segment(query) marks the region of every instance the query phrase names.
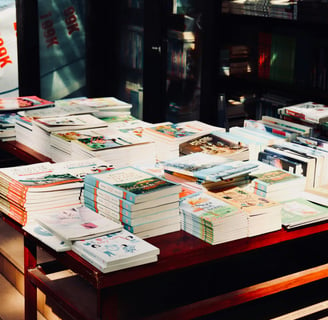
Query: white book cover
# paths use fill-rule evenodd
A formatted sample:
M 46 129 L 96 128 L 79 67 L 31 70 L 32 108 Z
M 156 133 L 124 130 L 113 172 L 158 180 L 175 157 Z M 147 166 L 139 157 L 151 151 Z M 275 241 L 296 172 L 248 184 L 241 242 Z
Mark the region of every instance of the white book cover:
M 104 265 L 109 265 L 124 262 L 133 261 L 136 259 L 141 259 L 142 257 L 157 256 L 160 252 L 159 248 L 158 248 L 146 241 L 124 229 L 118 232 L 109 234 L 99 237 L 86 240 L 73 241 L 72 250 L 78 253 L 83 251 Z
M 35 218 L 41 225 L 65 240 L 72 240 L 85 239 L 106 234 L 109 233 L 116 232 L 122 229 L 122 225 L 107 218 L 84 206 L 41 215 Z

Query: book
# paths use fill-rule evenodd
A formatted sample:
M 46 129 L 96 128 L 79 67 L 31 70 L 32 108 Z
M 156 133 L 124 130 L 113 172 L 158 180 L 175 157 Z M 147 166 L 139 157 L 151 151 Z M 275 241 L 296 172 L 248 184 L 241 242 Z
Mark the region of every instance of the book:
M 158 164 L 163 168 L 164 171 L 171 171 L 190 176 L 195 176 L 195 173 L 201 170 L 217 166 L 229 161 L 227 158 L 205 153 L 200 152 L 196 152 L 162 161 Z
M 107 218 L 84 206 L 73 208 L 66 210 L 61 210 L 57 212 L 48 213 L 40 215 L 36 218 L 37 222 L 46 229 L 67 241 L 71 241 L 91 238 L 122 230 L 122 225 Z
M 231 141 L 230 142 L 228 137 L 225 137 L 225 133 L 218 132 L 216 133 L 212 132 L 205 135 L 195 138 L 191 139 L 185 142 L 180 144 L 179 149 L 180 154 L 187 155 L 192 153 L 201 152 L 206 154 L 215 155 L 223 157 L 227 157 L 228 159 L 241 160 L 246 160 L 249 158 L 248 149 L 245 145 L 241 145 L 238 141 L 238 143 Z
M 83 257 L 88 257 L 88 261 L 91 263 L 95 262 L 95 267 L 99 266 L 102 272 L 108 272 L 126 268 L 132 266 L 148 263 L 150 257 L 152 261 L 156 261 L 160 251 L 157 247 L 144 240 L 124 229 L 118 232 L 109 234 L 99 237 L 86 240 L 81 240 L 75 241 L 72 245 L 72 250 Z M 84 256 L 85 253 L 88 256 Z
M 48 246 L 57 252 L 63 252 L 71 250 L 71 242 L 69 241 L 64 240 L 40 225 L 37 221 L 35 221 L 28 223 L 22 227 L 22 229 Z
M 30 95 L 32 96 L 7 97 L 1 97 L 0 102 L 0 110 L 5 111 L 14 111 L 30 109 L 41 108 L 52 106 L 54 105 L 54 102 L 45 99 L 39 98 L 41 97 Z
M 247 214 L 236 207 L 209 194 L 204 192 L 200 192 L 186 197 L 180 201 L 180 210 L 182 214 L 182 229 L 211 244 L 216 244 L 237 239 L 240 238 L 247 237 L 248 231 Z
M 328 219 L 328 207 L 319 205 L 305 199 L 301 198 L 298 198 L 288 201 L 282 203 L 282 208 L 281 212 L 282 216 L 282 225 L 288 229 L 291 229 L 318 222 L 324 221 Z
M 311 123 L 320 124 L 328 121 L 328 106 L 310 101 L 301 103 L 288 106 L 278 109 L 279 114 L 283 115 L 284 114 L 295 117 L 300 119 Z
M 278 170 L 274 170 L 260 174 L 254 174 L 255 179 L 251 182 L 254 188 L 259 189 L 266 192 L 273 191 L 280 189 L 292 188 L 293 187 L 300 184 L 303 189 L 305 186 L 305 178 L 301 176 L 293 174 L 281 169 L 276 169 Z
M 92 115 L 88 114 L 83 114 L 81 115 L 76 115 L 59 117 L 43 118 L 38 118 L 33 120 L 33 125 L 42 129 L 49 133 L 51 132 L 72 129 L 76 130 L 87 129 L 103 127 L 107 127 L 108 125 L 106 122 Z
M 238 187 L 237 187 L 218 192 L 211 192 L 210 194 L 219 199 L 239 208 L 241 210 L 246 212 L 248 216 L 248 235 L 249 237 L 274 231 L 281 229 L 281 203 L 261 197 L 253 193 Z
M 119 196 L 112 193 L 107 190 L 103 190 L 90 184 L 87 181 L 84 185 L 83 195 L 84 193 L 87 198 L 91 199 L 98 204 L 102 204 L 107 206 L 115 211 L 126 210 L 130 212 L 138 211 L 168 204 L 174 203 L 179 201 L 179 193 L 175 192 L 171 194 L 164 196 L 155 198 L 150 200 L 137 203 L 134 203 L 126 199 L 123 199 Z
M 151 174 L 147 172 L 131 166 L 129 166 L 110 170 L 112 171 L 103 172 L 96 174 L 87 175 L 85 178 L 85 183 L 98 188 L 109 192 L 123 199 L 136 203 L 147 201 L 157 198 L 180 192 L 182 187 L 180 185 L 169 181 L 165 179 Z
M 316 203 L 320 205 L 327 206 L 328 208 L 328 184 L 323 185 L 318 187 L 307 189 L 303 192 L 303 198 L 312 202 Z

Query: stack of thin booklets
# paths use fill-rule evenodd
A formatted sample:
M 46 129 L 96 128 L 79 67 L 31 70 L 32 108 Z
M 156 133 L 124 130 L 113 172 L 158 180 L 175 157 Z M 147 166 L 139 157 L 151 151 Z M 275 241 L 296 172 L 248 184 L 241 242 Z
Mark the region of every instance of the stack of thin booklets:
M 281 204 L 266 198 L 261 197 L 242 188 L 237 187 L 218 192 L 211 192 L 210 194 L 219 199 L 239 208 L 241 210 L 246 212 L 248 216 L 248 236 L 250 237 L 274 231 L 281 229 L 282 224 L 281 217 Z
M 303 176 L 294 174 L 284 170 L 271 167 L 273 168 L 269 170 L 264 172 L 258 173 L 253 173 L 252 175 L 254 178 L 249 186 L 251 191 L 262 197 L 267 198 L 279 202 L 288 200 L 300 197 L 302 193 L 305 189 L 306 183 L 306 178 Z
M 14 112 L 9 112 L 7 113 L 0 113 L 0 140 L 3 141 L 11 141 L 16 139 L 16 136 L 15 123 L 18 117 L 18 115 Z
M 159 161 L 168 159 L 179 156 L 179 145 L 184 142 L 191 139 L 207 134 L 214 130 L 220 130 L 225 131 L 225 129 L 209 125 L 200 121 L 194 120 L 192 121 L 181 122 L 177 123 L 167 122 L 156 124 L 152 126 L 145 127 L 143 133 L 144 137 L 152 140 L 157 143 L 158 157 Z
M 83 200 L 84 205 L 114 220 L 122 222 L 125 229 L 135 234 L 141 238 L 146 238 L 180 230 L 179 199 L 179 194 L 182 188 L 179 184 L 171 182 L 161 177 L 149 173 L 132 166 L 128 166 L 115 169 L 97 174 L 93 174 L 85 176 L 85 183 L 83 195 Z
M 187 232 L 213 245 L 247 237 L 248 235 L 248 222 L 247 213 L 230 204 L 204 192 L 200 192 L 186 197 L 181 200 L 180 207 L 182 218 L 182 229 Z
M 0 210 L 22 225 L 24 225 L 35 216 L 48 212 L 69 208 L 76 206 L 81 205 L 80 197 L 80 193 L 83 186 L 83 179 L 71 174 L 57 164 L 52 164 L 47 162 L 29 165 L 25 165 L 0 169 Z
M 257 162 L 249 161 L 245 161 L 231 160 L 227 158 L 199 152 L 197 152 L 160 162 L 163 167 L 164 174 L 169 180 L 171 176 L 178 176 L 190 181 L 190 180 L 202 185 L 206 189 L 210 190 L 229 187 L 246 184 L 250 182 L 249 175 L 252 171 L 256 170 L 259 166 Z

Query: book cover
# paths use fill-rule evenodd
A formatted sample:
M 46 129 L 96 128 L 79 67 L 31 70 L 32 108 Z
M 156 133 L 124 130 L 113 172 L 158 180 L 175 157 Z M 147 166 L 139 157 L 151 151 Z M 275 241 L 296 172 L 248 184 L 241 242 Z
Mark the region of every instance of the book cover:
M 96 204 L 103 204 L 117 211 L 122 209 L 126 210 L 130 212 L 138 211 L 155 207 L 167 204 L 176 203 L 179 201 L 179 193 L 173 193 L 160 197 L 150 200 L 137 203 L 134 203 L 128 200 L 122 198 L 108 191 L 99 188 L 89 184 L 90 183 L 85 183 L 83 192 L 88 198 L 93 200 Z
M 254 174 L 255 179 L 251 183 L 255 188 L 263 191 L 267 193 L 272 191 L 281 189 L 290 188 L 297 185 L 301 185 L 305 187 L 305 178 L 301 176 L 290 173 L 280 169 L 276 169 L 278 170 L 274 170 L 258 174 Z
M 41 216 L 36 217 L 37 222 L 45 228 L 52 232 L 63 239 L 71 241 L 91 238 L 109 233 L 120 231 L 122 229 L 122 225 L 98 214 L 94 211 L 84 206 L 64 210 L 40 215 Z
M 71 245 L 70 241 L 66 241 L 43 227 L 38 223 L 34 221 L 23 226 L 23 230 L 24 230 L 54 250 L 58 252 L 62 252 L 66 251 L 71 250 Z
M 328 184 L 323 185 L 318 187 L 307 189 L 306 188 L 303 194 L 304 199 L 311 201 L 320 205 L 322 205 L 328 207 Z
M 33 120 L 33 124 L 34 124 L 43 129 L 47 132 L 59 131 L 64 130 L 74 130 L 89 129 L 94 128 L 107 127 L 108 125 L 106 122 L 92 115 L 88 114 L 84 114 L 80 115 L 76 115 L 59 117 L 43 118 L 38 118 Z
M 39 108 L 54 106 L 54 102 L 43 99 L 36 96 L 21 96 L 19 97 L 1 97 L 0 102 L 0 110 L 5 111 L 14 111 Z
M 288 229 L 290 229 L 313 223 L 320 222 L 328 219 L 328 209 L 326 206 L 322 206 L 302 198 L 297 198 L 292 200 L 288 201 L 282 203 L 282 224 Z
M 146 241 L 124 229 L 118 232 L 109 234 L 99 237 L 83 240 L 74 241 L 71 249 L 79 254 L 79 252 L 84 252 L 100 263 L 105 266 L 109 266 L 113 264 L 124 262 L 133 261 L 136 259 L 142 259 L 151 256 L 158 256 L 160 252 L 158 248 Z
M 179 145 L 179 152 L 182 154 L 187 155 L 191 153 L 201 152 L 203 153 L 227 157 L 232 157 L 235 153 L 239 153 L 242 151 L 247 150 L 247 147 L 243 146 L 240 144 L 232 142 L 227 139 L 224 139 L 213 133 L 209 133 L 200 137 L 189 140 Z
M 136 203 L 150 200 L 175 193 L 178 193 L 182 190 L 180 185 L 167 180 L 131 166 L 119 168 L 104 172 L 88 175 L 85 178 L 85 183 L 111 193 L 123 199 Z

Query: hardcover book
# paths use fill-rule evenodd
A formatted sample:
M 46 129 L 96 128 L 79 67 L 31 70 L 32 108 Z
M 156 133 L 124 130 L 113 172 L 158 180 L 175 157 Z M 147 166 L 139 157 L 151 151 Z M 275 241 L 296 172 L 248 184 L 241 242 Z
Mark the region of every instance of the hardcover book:
M 158 176 L 153 175 L 147 172 L 131 166 L 129 166 L 110 170 L 112 171 L 102 172 L 97 174 L 87 175 L 85 178 L 85 183 L 111 193 L 121 198 L 134 203 L 138 203 L 181 192 L 181 186 Z
M 71 241 L 91 238 L 122 230 L 122 225 L 107 218 L 84 206 L 78 207 L 40 215 L 36 219 L 39 224 L 53 233 L 65 240 Z

